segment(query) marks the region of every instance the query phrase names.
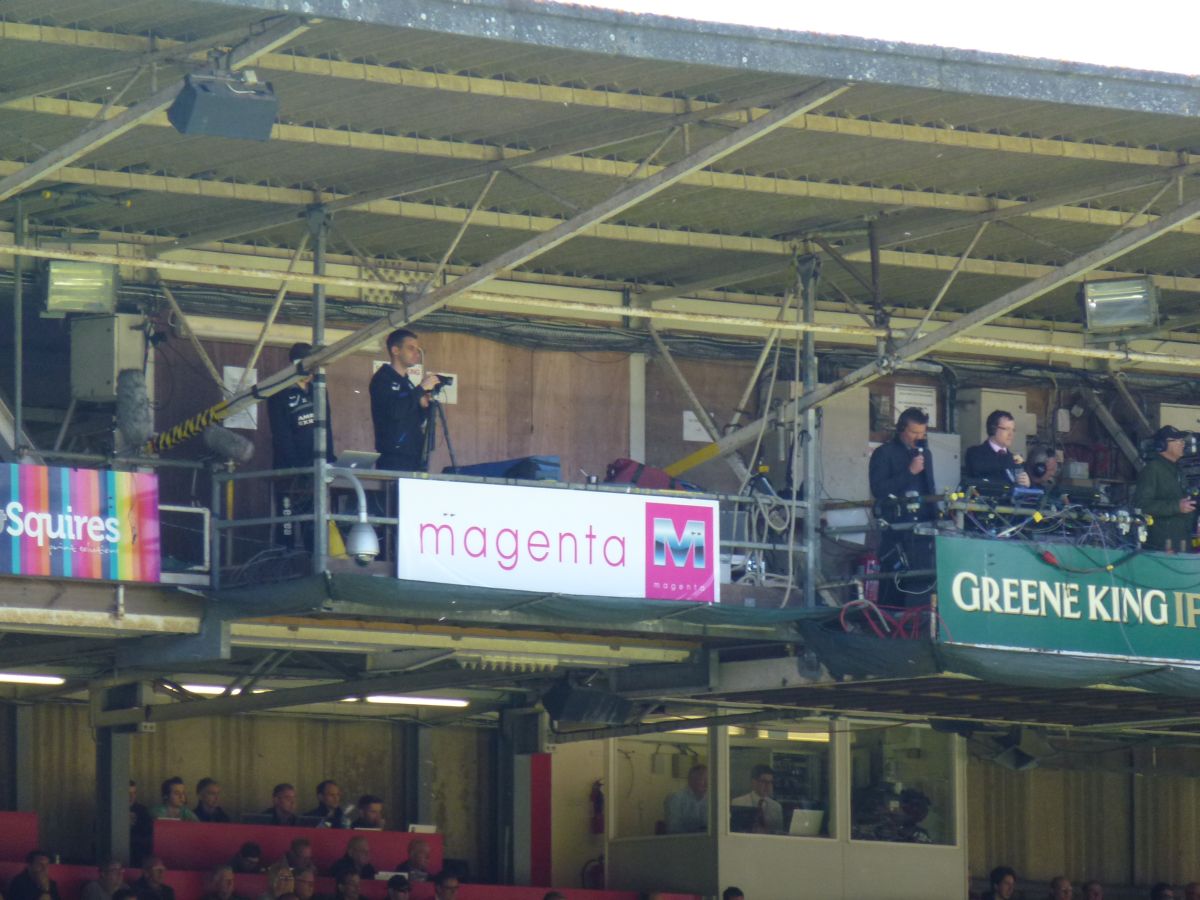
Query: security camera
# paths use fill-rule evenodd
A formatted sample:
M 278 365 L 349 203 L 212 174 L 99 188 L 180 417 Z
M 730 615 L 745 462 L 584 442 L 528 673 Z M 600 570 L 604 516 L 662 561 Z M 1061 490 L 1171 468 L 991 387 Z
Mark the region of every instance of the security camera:
M 345 544 L 347 554 L 353 558 L 359 565 L 366 566 L 378 556 L 380 551 L 379 542 L 374 527 L 364 522 L 358 522 L 350 529 Z

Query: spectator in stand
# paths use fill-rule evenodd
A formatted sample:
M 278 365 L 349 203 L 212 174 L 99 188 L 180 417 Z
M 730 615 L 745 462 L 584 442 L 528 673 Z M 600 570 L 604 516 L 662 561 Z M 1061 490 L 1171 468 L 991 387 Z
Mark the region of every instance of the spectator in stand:
M 344 872 L 354 872 L 364 879 L 374 879 L 377 870 L 370 862 L 370 848 L 366 837 L 352 837 L 346 845 L 345 855 L 334 863 L 330 871 L 331 876 L 338 880 Z
M 1150 896 L 1150 900 L 1175 900 L 1175 893 L 1173 887 L 1169 883 L 1163 882 L 1158 882 L 1151 889 Z
M 145 858 L 152 850 L 153 822 L 148 809 L 143 805 L 137 802 L 137 782 L 130 779 L 129 786 L 130 816 L 130 862 L 132 866 L 140 866 Z
M 397 867 L 396 871 L 407 874 L 410 882 L 414 883 L 432 880 L 433 874 L 430 870 L 431 849 L 428 841 L 421 839 L 415 839 L 409 845 L 409 851 L 407 859 Z
M 176 776 L 163 781 L 161 788 L 161 804 L 151 809 L 151 816 L 155 819 L 169 819 L 183 821 L 198 821 L 197 817 L 187 805 L 187 798 L 186 787 L 181 777 Z
M 112 896 L 112 900 L 137 900 L 137 896 L 135 891 L 132 886 L 125 884 L 117 889 Z
M 1081 894 L 1082 900 L 1104 900 L 1104 891 L 1102 883 L 1096 880 L 1091 880 L 1084 883 L 1081 888 Z
M 206 884 L 206 891 L 202 896 L 201 900 L 244 900 L 235 894 L 235 876 L 232 867 L 228 865 L 217 866 L 209 875 Z
M 745 900 L 745 896 L 742 890 L 735 886 L 729 886 L 724 891 L 722 895 L 722 900 Z
M 221 786 L 216 780 L 209 777 L 205 777 L 199 781 L 196 787 L 197 805 L 193 811 L 198 820 L 205 822 L 220 823 L 227 823 L 231 821 L 229 817 L 220 805 Z
M 164 883 L 166 868 L 161 858 L 154 855 L 149 855 L 143 860 L 142 875 L 132 886 L 136 894 L 137 900 L 175 900 L 175 894 L 173 888 Z
M 318 806 L 304 815 L 322 819 L 319 827 L 350 828 L 350 823 L 341 805 L 341 789 L 334 780 L 324 780 L 317 785 L 316 794 L 318 798 Z
M 1049 890 L 1049 900 L 1072 900 L 1073 896 L 1073 889 L 1069 879 L 1062 875 L 1057 875 L 1050 881 Z
M 410 894 L 409 882 L 406 876 L 398 874 L 392 876 L 387 883 L 387 900 L 409 900 Z
M 83 886 L 80 896 L 80 900 L 111 900 L 116 891 L 124 885 L 124 863 L 118 859 L 107 859 L 97 867 L 98 876 L 96 880 L 90 881 Z
M 1200 882 L 1190 882 L 1184 888 L 1184 900 L 1200 900 Z M 1087 900 L 1086 895 L 1084 900 Z
M 295 877 L 292 870 L 285 861 L 281 860 L 270 867 L 267 872 L 267 890 L 257 900 L 279 900 L 283 895 L 295 893 Z
M 314 865 L 309 865 L 295 870 L 294 875 L 295 894 L 299 900 L 312 900 L 315 893 L 316 869 Z
M 435 888 L 435 896 L 436 900 L 456 900 L 457 891 L 460 885 L 457 874 L 443 871 L 433 879 Z
M 557 891 L 549 891 L 541 900 L 566 900 L 565 895 Z
M 230 861 L 229 865 L 235 873 L 248 874 L 257 874 L 263 872 L 262 861 L 262 851 L 260 845 L 255 842 L 245 842 L 234 857 Z
M 336 881 L 334 900 L 359 900 L 360 892 L 360 876 L 352 870 L 347 870 Z
M 26 868 L 12 878 L 8 886 L 8 900 L 60 900 L 57 885 L 49 876 L 50 857 L 45 851 L 35 849 L 26 856 Z
M 313 866 L 312 849 L 311 842 L 306 838 L 300 837 L 294 839 L 286 853 L 284 861 L 294 874 Z
M 383 829 L 385 824 L 383 813 L 383 800 L 376 795 L 364 794 L 359 798 L 356 808 L 356 814 L 352 828 L 365 829 Z
M 1012 900 L 1015 891 L 1016 879 L 1016 873 L 1011 867 L 1001 865 L 993 869 L 989 875 L 991 890 L 984 895 L 984 900 Z
M 298 822 L 298 817 L 295 812 L 296 806 L 296 791 L 293 785 L 286 783 L 281 783 L 274 786 L 272 806 L 262 813 L 272 817 L 271 825 L 296 826 Z
M 708 767 L 703 764 L 695 764 L 688 771 L 686 788 L 668 795 L 665 801 L 665 829 L 668 834 L 675 834 L 707 831 L 708 815 Z

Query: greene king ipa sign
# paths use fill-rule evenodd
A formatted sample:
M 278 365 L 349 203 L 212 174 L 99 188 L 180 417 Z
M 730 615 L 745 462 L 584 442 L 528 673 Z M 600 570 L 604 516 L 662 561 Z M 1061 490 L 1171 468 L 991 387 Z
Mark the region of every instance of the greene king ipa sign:
M 955 644 L 1074 653 L 1111 658 L 1153 661 L 1200 661 L 1200 555 L 1179 555 L 1054 544 L 1027 544 L 1023 542 L 939 536 L 936 542 L 938 585 L 939 641 Z
M 605 492 L 413 479 L 399 479 L 398 578 L 555 593 L 713 602 L 719 601 L 719 522 L 717 501 Z
M 86 579 L 157 582 L 160 576 L 160 545 L 157 476 L 152 474 L 7 464 L 0 466 L 0 502 L 3 506 L 0 522 L 0 573 Z

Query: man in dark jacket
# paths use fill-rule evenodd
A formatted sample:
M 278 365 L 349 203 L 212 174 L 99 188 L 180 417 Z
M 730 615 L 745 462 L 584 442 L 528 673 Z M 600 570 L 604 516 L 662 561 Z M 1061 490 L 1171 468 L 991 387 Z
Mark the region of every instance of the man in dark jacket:
M 423 374 L 417 385 L 410 380 L 409 371 L 422 364 L 422 353 L 415 333 L 404 329 L 398 329 L 389 334 L 386 342 L 389 355 L 389 364 L 380 367 L 371 380 L 369 390 L 376 449 L 381 455 L 377 463 L 378 469 L 402 471 L 424 471 L 428 462 L 425 458 L 425 432 L 430 412 L 431 397 L 440 380 L 436 374 Z
M 11 879 L 7 892 L 8 900 L 60 900 L 56 883 L 49 876 L 50 855 L 40 850 L 33 850 L 26 857 L 26 868 Z
M 175 900 L 174 889 L 163 881 L 166 871 L 165 865 L 160 857 L 152 855 L 145 858 L 143 862 L 142 875 L 132 886 L 138 900 Z
M 901 412 L 893 439 L 876 448 L 869 462 L 869 485 L 879 514 L 890 524 L 908 524 L 920 521 L 933 521 L 937 506 L 926 498 L 935 493 L 932 456 L 925 444 L 929 416 L 919 408 L 911 407 Z M 897 577 L 882 579 L 880 595 L 881 604 L 898 606 L 916 605 L 924 600 L 932 588 L 932 576 L 910 585 L 898 575 L 905 570 L 930 568 L 933 562 L 931 537 L 915 534 L 912 529 L 889 529 L 882 532 L 878 550 L 881 573 L 895 572 Z
M 314 460 L 314 438 L 315 416 L 311 375 L 307 375 L 294 385 L 270 397 L 267 402 L 272 437 L 273 467 L 277 469 L 312 467 Z M 310 513 L 312 508 L 312 477 L 300 475 L 275 482 L 277 514 L 284 516 Z M 325 394 L 326 460 L 331 463 L 335 462 L 329 399 Z M 293 523 L 285 522 L 279 528 L 279 538 L 285 547 L 297 547 L 297 529 Z M 289 350 L 289 361 L 296 363 L 312 353 L 312 344 L 296 343 Z M 311 547 L 312 523 L 305 523 L 301 529 L 307 545 Z
M 1134 506 L 1143 513 L 1153 517 L 1153 524 L 1148 528 L 1147 549 L 1187 552 L 1195 526 L 1196 503 L 1189 495 L 1178 461 L 1183 456 L 1186 444 L 1186 434 L 1167 424 L 1154 434 L 1154 448 L 1157 455 L 1148 461 L 1137 477 L 1134 498 Z

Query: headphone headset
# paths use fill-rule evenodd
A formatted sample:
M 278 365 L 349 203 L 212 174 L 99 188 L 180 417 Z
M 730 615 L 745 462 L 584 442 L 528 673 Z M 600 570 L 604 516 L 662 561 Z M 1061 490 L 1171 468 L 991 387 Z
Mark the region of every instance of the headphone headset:
M 990 437 L 994 436 L 1002 420 L 1008 418 L 1013 418 L 1011 414 L 1002 410 L 994 410 L 987 418 L 985 424 L 987 436 Z
M 1171 426 L 1164 426 L 1154 433 L 1152 446 L 1155 452 L 1159 453 L 1166 452 L 1168 441 L 1183 436 L 1179 431 Z
M 1041 478 L 1045 476 L 1047 471 L 1047 460 L 1050 452 L 1047 447 L 1037 446 L 1030 453 L 1030 457 L 1025 466 L 1027 473 L 1034 478 Z

